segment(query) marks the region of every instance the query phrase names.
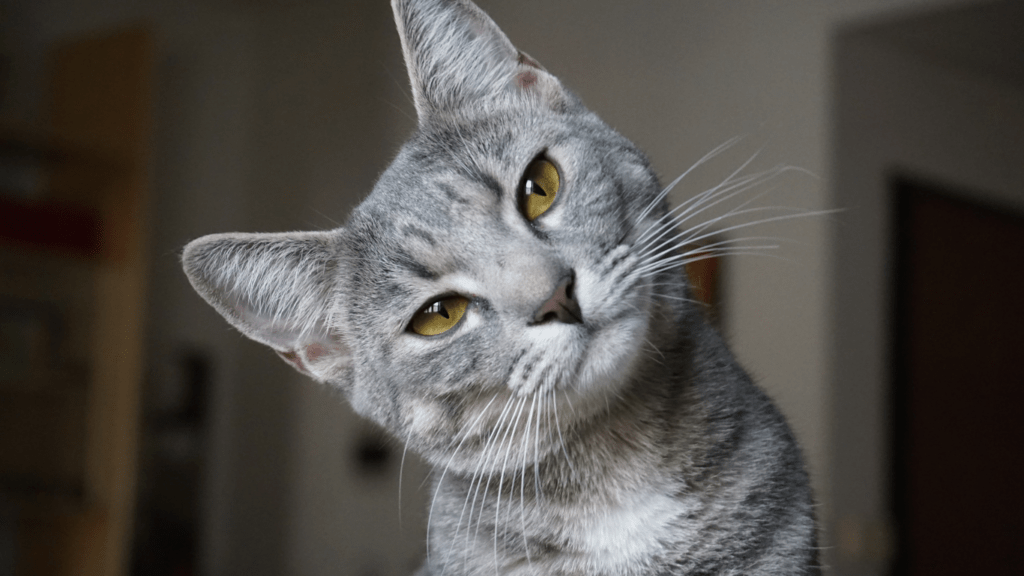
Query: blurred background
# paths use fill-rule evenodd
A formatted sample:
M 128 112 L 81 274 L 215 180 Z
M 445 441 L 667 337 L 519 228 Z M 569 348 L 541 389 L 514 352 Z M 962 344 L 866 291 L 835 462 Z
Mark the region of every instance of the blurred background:
M 211 232 L 333 229 L 365 194 L 416 123 L 389 5 L 383 0 L 0 0 L 0 575 L 395 575 L 412 573 L 424 554 L 425 469 L 403 446 L 352 415 L 345 404 L 233 330 L 190 289 L 177 260 L 186 241 Z M 797 165 L 814 175 L 795 177 L 771 196 L 771 204 L 839 213 L 766 225 L 755 233 L 784 240 L 776 258 L 740 257 L 722 261 L 716 288 L 719 322 L 741 361 L 782 406 L 805 450 L 820 505 L 823 557 L 830 574 L 1013 573 L 1023 558 L 1022 390 L 1024 210 L 1024 12 L 1022 3 L 961 0 L 726 1 L 480 0 L 515 44 L 545 65 L 609 123 L 647 151 L 665 183 L 732 136 L 747 135 L 744 145 L 674 189 L 675 203 L 714 185 L 760 148 L 760 163 Z

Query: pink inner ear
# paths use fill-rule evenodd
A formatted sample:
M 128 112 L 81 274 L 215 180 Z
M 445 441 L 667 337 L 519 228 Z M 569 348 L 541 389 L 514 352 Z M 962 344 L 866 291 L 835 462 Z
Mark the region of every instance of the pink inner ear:
M 319 344 L 315 343 L 307 346 L 305 350 L 305 355 L 308 361 L 315 363 L 320 358 L 328 354 L 330 350 Z
M 537 83 L 537 78 L 536 74 L 530 71 L 525 71 L 516 75 L 516 81 L 520 88 L 524 89 L 528 89 Z

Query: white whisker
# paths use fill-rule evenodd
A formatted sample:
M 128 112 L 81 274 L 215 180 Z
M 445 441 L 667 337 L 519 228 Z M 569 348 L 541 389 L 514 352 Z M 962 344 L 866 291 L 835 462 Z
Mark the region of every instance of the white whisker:
M 399 529 L 401 530 L 403 525 L 402 508 L 402 491 L 404 466 L 408 449 L 408 438 L 405 438 L 402 456 L 400 462 L 400 467 L 398 479 L 398 503 Z
M 687 243 L 698 242 L 706 238 L 727 233 L 731 231 L 774 222 L 817 216 L 828 214 L 834 212 L 829 210 L 822 211 L 802 211 L 765 218 L 760 219 L 733 225 L 717 230 L 713 233 L 708 233 L 688 239 Z
M 641 266 L 659 262 L 669 254 L 676 254 L 678 250 L 684 248 L 688 249 L 681 255 L 688 255 L 713 249 L 720 245 L 731 245 L 739 242 L 768 241 L 776 242 L 780 240 L 774 237 L 748 236 L 737 238 L 726 238 L 707 244 L 701 244 L 702 241 L 718 236 L 722 233 L 716 230 L 712 233 L 707 233 L 690 236 L 685 232 L 681 233 L 677 237 L 678 241 L 656 253 L 646 255 L 641 262 Z
M 680 225 L 694 217 L 714 207 L 749 191 L 767 182 L 782 173 L 782 169 L 775 169 L 753 174 L 731 182 L 727 180 L 716 187 L 705 192 L 702 196 L 711 192 L 715 193 L 692 205 L 678 214 L 673 214 L 677 208 L 665 216 L 672 216 L 659 226 L 656 235 L 652 237 L 646 237 L 643 242 L 646 246 L 651 246 L 676 229 Z M 746 200 L 736 207 L 732 208 L 729 212 L 733 213 L 771 192 L 775 188 L 771 188 L 756 195 Z M 691 228 L 706 227 L 711 225 L 713 221 L 705 221 Z M 713 220 L 721 220 L 723 215 Z M 723 188 L 724 184 L 730 184 Z
M 653 275 L 652 271 L 661 270 L 663 265 L 680 261 L 688 263 L 710 258 L 730 255 L 751 254 L 761 250 L 765 251 L 778 249 L 779 244 L 742 244 L 734 243 L 733 245 L 710 249 L 696 249 L 665 258 L 654 260 L 635 269 L 633 273 L 644 275 Z M 740 242 L 755 239 L 740 238 L 735 241 Z
M 445 466 L 439 479 L 432 498 L 428 514 L 427 524 L 426 528 L 427 532 L 427 541 L 430 542 L 431 519 L 432 521 L 434 507 L 445 476 L 451 464 L 454 460 L 466 439 L 468 438 L 472 430 L 475 426 L 486 413 L 488 408 L 497 398 L 499 394 L 495 394 L 476 418 L 471 426 L 465 429 L 462 437 Z M 427 549 L 427 557 L 429 562 L 430 545 Z
M 471 504 L 467 520 L 465 541 L 467 554 L 470 549 L 470 533 L 474 532 L 474 538 L 479 532 L 479 520 L 476 532 L 472 531 L 472 520 L 477 498 L 480 493 L 480 489 L 483 484 L 483 478 L 487 476 L 489 485 L 489 475 L 486 470 L 491 460 L 491 450 L 500 433 L 503 422 L 516 397 L 510 395 L 505 405 L 489 435 L 482 449 L 478 464 L 471 477 L 470 485 L 467 489 L 467 501 Z M 465 513 L 466 502 L 465 502 L 456 527 L 456 532 L 452 538 L 452 550 L 454 547 L 454 541 L 461 526 L 463 514 Z M 473 492 L 471 501 L 468 493 Z M 447 567 L 448 559 L 446 559 L 445 567 Z M 468 555 L 466 560 L 468 562 Z
M 566 461 L 574 478 L 576 474 L 572 461 L 567 452 L 566 447 L 559 420 L 558 414 L 556 392 L 552 389 L 551 393 L 552 395 L 552 405 L 556 423 L 556 427 L 560 441 L 562 451 L 566 459 Z
M 543 402 L 542 399 L 538 407 L 538 412 L 536 424 L 536 428 L 534 438 L 534 473 L 535 497 L 539 500 L 541 496 L 539 471 L 540 465 L 540 453 L 538 444 L 540 433 L 540 413 L 544 411 L 543 406 Z M 535 401 L 537 401 L 538 396 L 535 392 Z
M 642 221 L 671 191 L 682 179 L 695 169 L 725 150 L 731 147 L 737 142 L 743 138 L 739 136 L 736 136 L 719 145 L 691 166 L 681 174 L 660 192 L 659 194 L 636 219 L 637 222 Z
M 651 234 L 663 228 L 666 223 L 674 221 L 715 198 L 725 196 L 724 200 L 733 197 L 729 193 L 739 187 L 745 186 L 763 176 L 769 171 L 756 173 L 734 180 L 757 156 L 756 153 L 717 185 L 685 200 L 662 216 L 646 231 L 635 242 L 640 245 Z M 696 211 L 698 213 L 709 207 L 719 203 L 715 202 Z M 670 229 L 676 225 L 669 224 Z
M 498 530 L 501 499 L 501 493 L 503 485 L 504 475 L 509 453 L 511 449 L 511 445 L 514 439 L 514 433 L 517 423 L 516 417 L 513 417 L 513 421 L 511 427 L 506 427 L 506 431 L 498 450 L 500 452 L 507 439 L 509 444 L 505 451 L 505 455 L 504 460 L 499 470 L 499 482 L 497 492 L 497 497 L 495 511 L 494 536 L 494 551 L 495 569 L 496 573 L 500 572 L 497 549 Z M 525 402 L 525 397 L 517 405 L 517 409 L 515 413 L 518 415 L 521 411 L 522 407 Z
M 700 255 L 689 259 L 671 263 L 659 268 L 655 268 L 646 272 L 649 275 L 655 275 L 668 270 L 678 269 L 690 263 L 716 256 L 716 255 Z M 765 251 L 761 252 L 747 251 L 740 250 L 727 252 L 717 256 L 754 256 L 770 258 L 786 262 L 792 262 L 791 259 Z M 704 304 L 701 301 L 696 303 Z
M 530 554 L 526 530 L 525 511 L 525 476 L 527 465 L 527 461 L 529 438 L 530 426 L 532 422 L 537 402 L 537 392 L 532 393 L 532 399 L 528 417 L 526 424 L 522 453 L 522 460 L 520 486 L 520 503 L 523 543 L 528 563 L 532 568 L 532 560 Z

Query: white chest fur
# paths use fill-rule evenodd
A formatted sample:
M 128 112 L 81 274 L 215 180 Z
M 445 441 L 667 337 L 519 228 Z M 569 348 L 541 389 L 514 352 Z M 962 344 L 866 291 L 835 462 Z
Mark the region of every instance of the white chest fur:
M 664 494 L 654 492 L 632 493 L 615 506 L 593 509 L 579 518 L 573 526 L 566 526 L 568 535 L 580 547 L 577 559 L 586 565 L 589 573 L 627 574 L 643 566 L 645 559 L 658 555 L 660 549 L 665 543 L 678 537 L 679 527 L 672 522 L 685 512 L 683 503 Z

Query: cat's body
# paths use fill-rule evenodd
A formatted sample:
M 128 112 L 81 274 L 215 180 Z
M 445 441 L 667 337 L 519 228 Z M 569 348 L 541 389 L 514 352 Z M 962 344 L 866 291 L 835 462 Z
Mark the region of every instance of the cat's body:
M 419 118 L 419 128 L 343 228 L 325 233 L 209 235 L 185 247 L 184 266 L 195 288 L 243 333 L 273 348 L 301 371 L 342 390 L 357 411 L 381 424 L 436 466 L 425 574 L 800 574 L 817 572 L 812 500 L 799 451 L 781 415 L 741 369 L 692 299 L 680 265 L 695 256 L 679 246 L 676 225 L 685 218 L 668 218 L 663 194 L 642 153 L 591 113 L 533 60 L 516 50 L 479 8 L 460 0 L 395 0 L 394 6 Z M 693 204 L 691 210 L 751 183 L 741 179 Z M 699 223 L 682 240 L 700 238 L 708 228 Z

